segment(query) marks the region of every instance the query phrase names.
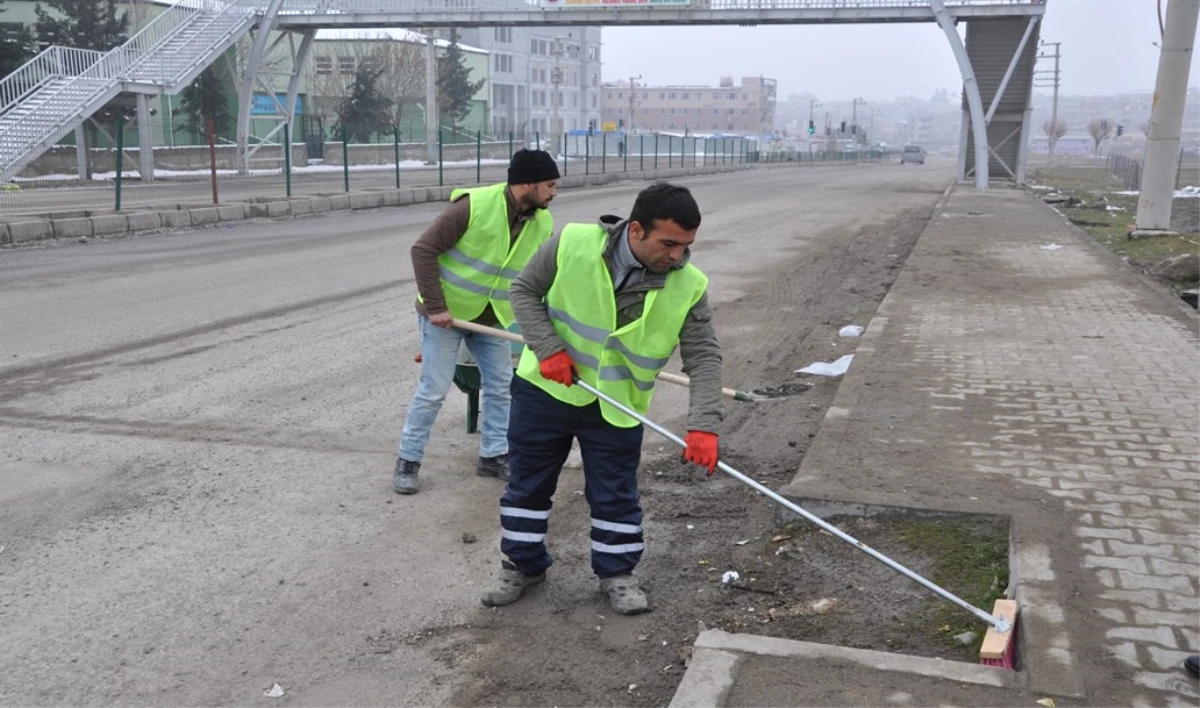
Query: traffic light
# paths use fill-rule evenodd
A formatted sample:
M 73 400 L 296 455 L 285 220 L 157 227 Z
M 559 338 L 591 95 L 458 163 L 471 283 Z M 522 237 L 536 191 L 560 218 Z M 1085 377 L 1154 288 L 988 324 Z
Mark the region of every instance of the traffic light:
M 1116 136 L 1119 137 L 1123 135 L 1124 131 L 1124 126 L 1118 123 L 1116 131 Z
M 840 124 L 840 128 L 839 132 L 844 134 L 846 132 L 847 122 L 843 120 Z
M 815 132 L 815 125 L 813 120 L 810 120 L 808 124 L 808 131 L 809 135 L 813 135 Z
M 849 127 L 851 127 L 851 134 L 857 135 L 857 124 L 853 124 Z
M 618 127 L 621 131 L 625 128 L 625 120 L 623 119 L 619 119 L 618 122 Z

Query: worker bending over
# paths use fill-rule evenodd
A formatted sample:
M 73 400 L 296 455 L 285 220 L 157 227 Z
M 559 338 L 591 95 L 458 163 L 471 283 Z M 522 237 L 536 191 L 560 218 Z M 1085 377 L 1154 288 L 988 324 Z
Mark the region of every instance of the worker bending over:
M 718 429 L 723 417 L 721 385 L 722 359 L 706 294 L 707 277 L 688 260 L 702 218 L 698 206 L 687 188 L 659 183 L 640 192 L 627 221 L 605 215 L 598 225 L 572 224 L 542 246 L 511 285 L 511 304 L 527 344 L 512 385 L 512 409 L 508 432 L 509 480 L 500 504 L 503 561 L 497 589 L 481 598 L 485 606 L 503 606 L 518 600 L 526 587 L 542 582 L 553 560 L 544 543 L 557 481 L 574 439 L 578 439 L 583 459 L 586 498 L 591 511 L 592 568 L 615 611 L 626 615 L 648 611 L 648 601 L 632 573 L 643 553 L 644 543 L 637 480 L 643 433 L 640 423 L 572 383 L 574 375 L 643 415 L 649 409 L 657 376 L 678 346 L 685 373 L 691 377 L 686 460 L 714 470 L 718 457 Z

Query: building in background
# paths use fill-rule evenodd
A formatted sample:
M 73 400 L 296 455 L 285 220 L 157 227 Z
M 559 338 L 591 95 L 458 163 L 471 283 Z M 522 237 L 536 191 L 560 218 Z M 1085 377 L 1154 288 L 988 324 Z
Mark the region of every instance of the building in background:
M 480 27 L 459 30 L 460 41 L 485 50 L 490 54 L 491 95 L 491 133 L 499 138 L 511 132 L 528 137 L 537 132 L 546 137 L 554 130 L 553 119 L 556 101 L 562 131 L 584 130 L 591 126 L 599 131 L 601 118 L 601 29 L 597 27 Z
M 605 128 L 644 132 L 717 133 L 745 135 L 759 135 L 773 132 L 777 85 L 775 80 L 761 77 L 745 77 L 736 85 L 731 77 L 722 77 L 717 86 L 653 86 L 637 83 L 631 88 L 629 80 L 605 83 L 601 100 L 603 108 L 602 119 Z
M 339 107 L 349 94 L 359 67 L 365 65 L 375 67 L 381 72 L 374 86 L 380 95 L 392 102 L 392 115 L 404 142 L 422 142 L 425 138 L 426 65 L 425 35 L 402 28 L 367 29 L 344 29 L 327 28 L 317 30 L 302 76 L 303 114 L 320 120 L 327 132 L 335 122 Z M 477 131 L 487 134 L 490 130 L 489 98 L 492 93 L 490 68 L 491 62 L 488 51 L 471 45 L 460 38 L 459 45 L 472 81 L 484 80 L 473 98 L 469 112 L 458 124 L 458 130 L 471 139 Z M 438 60 L 445 56 L 449 43 L 446 39 L 435 39 Z M 439 115 L 441 126 L 450 131 L 452 121 Z M 312 126 L 306 124 L 305 132 L 311 132 Z
M 791 94 L 781 105 L 779 127 L 794 136 L 802 137 L 808 133 L 809 119 L 813 121 L 814 139 L 823 142 L 826 137 L 843 138 L 851 136 L 861 144 L 881 144 L 898 147 L 908 143 L 917 143 L 928 150 L 955 151 L 959 145 L 961 116 L 957 93 L 945 89 L 936 91 L 928 100 L 907 96 L 888 100 L 820 97 L 810 93 Z

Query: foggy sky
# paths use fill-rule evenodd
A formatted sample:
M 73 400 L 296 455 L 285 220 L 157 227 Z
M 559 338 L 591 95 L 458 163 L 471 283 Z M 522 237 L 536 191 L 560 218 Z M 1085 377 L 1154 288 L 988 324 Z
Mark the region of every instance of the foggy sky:
M 961 77 L 945 36 L 935 22 L 915 24 L 766 26 L 751 28 L 706 26 L 649 28 L 619 27 L 604 29 L 603 80 L 612 81 L 640 74 L 647 84 L 715 85 L 719 76 L 766 76 L 779 80 L 779 97 L 811 91 L 823 100 L 848 100 L 854 97 L 883 100 L 906 95 L 928 98 L 939 88 L 961 90 Z M 1150 43 L 1160 40 L 1155 0 L 1047 0 L 1047 9 L 1040 33 L 1045 41 L 1061 41 L 1062 94 L 1101 95 L 1154 89 L 1159 49 Z M 1200 59 L 1194 51 L 1188 86 L 1200 84 Z M 670 61 L 649 61 L 650 56 L 670 56 Z M 1052 68 L 1052 62 L 1042 61 L 1038 68 Z

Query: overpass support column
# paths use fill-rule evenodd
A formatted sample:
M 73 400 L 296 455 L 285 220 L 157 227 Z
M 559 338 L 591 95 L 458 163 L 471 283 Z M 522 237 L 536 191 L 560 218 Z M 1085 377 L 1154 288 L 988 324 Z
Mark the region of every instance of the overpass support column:
M 957 31 L 954 18 L 945 6 L 943 0 L 929 0 L 937 22 L 946 35 L 959 66 L 963 78 L 964 92 L 967 100 L 970 119 L 971 132 L 974 138 L 975 164 L 975 187 L 982 190 L 989 188 L 989 153 L 985 113 L 978 83 L 965 46 Z M 964 156 L 960 153 L 960 165 L 963 165 Z
M 250 54 L 244 67 L 237 67 L 244 72 L 238 92 L 237 142 L 238 168 L 240 174 L 248 174 L 251 154 L 249 147 L 250 113 L 253 102 L 253 90 L 267 52 L 267 43 L 277 14 L 284 0 L 270 0 L 264 12 L 254 37 Z M 274 99 L 274 88 L 267 91 Z

